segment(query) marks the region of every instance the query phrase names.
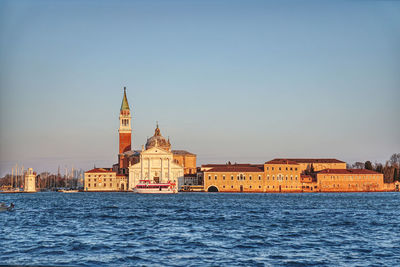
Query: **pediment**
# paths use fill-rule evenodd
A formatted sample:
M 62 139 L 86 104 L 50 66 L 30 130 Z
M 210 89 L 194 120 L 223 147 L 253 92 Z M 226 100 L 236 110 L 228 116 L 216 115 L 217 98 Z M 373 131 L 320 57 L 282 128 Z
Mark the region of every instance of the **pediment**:
M 151 148 L 146 150 L 140 153 L 143 155 L 171 155 L 172 153 L 172 152 L 165 150 L 159 147 L 153 147 Z

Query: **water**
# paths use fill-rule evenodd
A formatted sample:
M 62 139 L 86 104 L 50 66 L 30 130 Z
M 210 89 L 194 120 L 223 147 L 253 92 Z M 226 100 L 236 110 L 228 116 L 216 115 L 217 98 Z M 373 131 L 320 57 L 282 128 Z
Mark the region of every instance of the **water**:
M 265 266 L 276 265 L 299 266 L 321 265 L 332 266 L 400 266 L 400 193 L 290 194 L 259 194 L 185 193 L 174 195 L 142 195 L 127 193 L 80 193 L 74 194 L 52 193 L 30 194 L 0 194 L 0 201 L 16 203 L 15 212 L 0 212 L 0 264 L 91 266 L 99 265 L 208 266 Z

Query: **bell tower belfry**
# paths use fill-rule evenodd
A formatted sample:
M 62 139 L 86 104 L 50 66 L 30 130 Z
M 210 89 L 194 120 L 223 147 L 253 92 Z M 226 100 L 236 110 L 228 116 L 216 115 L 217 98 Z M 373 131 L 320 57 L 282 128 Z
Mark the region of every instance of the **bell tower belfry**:
M 122 102 L 120 110 L 119 121 L 120 122 L 119 129 L 119 154 L 126 152 L 131 150 L 131 133 L 132 129 L 131 124 L 131 114 L 128 102 L 126 95 L 126 87 L 124 87 L 124 93 Z

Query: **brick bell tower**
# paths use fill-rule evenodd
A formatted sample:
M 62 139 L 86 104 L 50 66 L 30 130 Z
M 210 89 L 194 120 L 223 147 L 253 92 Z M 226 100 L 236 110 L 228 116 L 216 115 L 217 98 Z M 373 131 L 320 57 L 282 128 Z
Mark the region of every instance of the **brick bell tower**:
M 124 170 L 122 169 L 126 169 L 128 164 L 127 160 L 123 154 L 124 153 L 131 150 L 131 115 L 129 106 L 128 101 L 126 95 L 126 87 L 124 87 L 124 93 L 122 102 L 120 110 L 119 121 L 120 122 L 119 129 L 119 166 L 123 174 L 124 173 L 128 170 Z

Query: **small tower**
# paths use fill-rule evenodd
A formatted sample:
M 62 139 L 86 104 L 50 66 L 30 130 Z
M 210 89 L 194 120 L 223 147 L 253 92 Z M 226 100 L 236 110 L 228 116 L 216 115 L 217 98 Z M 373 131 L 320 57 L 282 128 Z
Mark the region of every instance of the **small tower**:
M 35 180 L 36 174 L 34 173 L 32 168 L 29 168 L 25 175 L 24 187 L 24 191 L 27 192 L 36 192 L 36 187 Z
M 131 115 L 129 106 L 128 101 L 126 95 L 126 87 L 124 87 L 124 93 L 122 102 L 120 110 L 119 120 L 120 124 L 119 129 L 119 154 L 126 152 L 131 150 Z

